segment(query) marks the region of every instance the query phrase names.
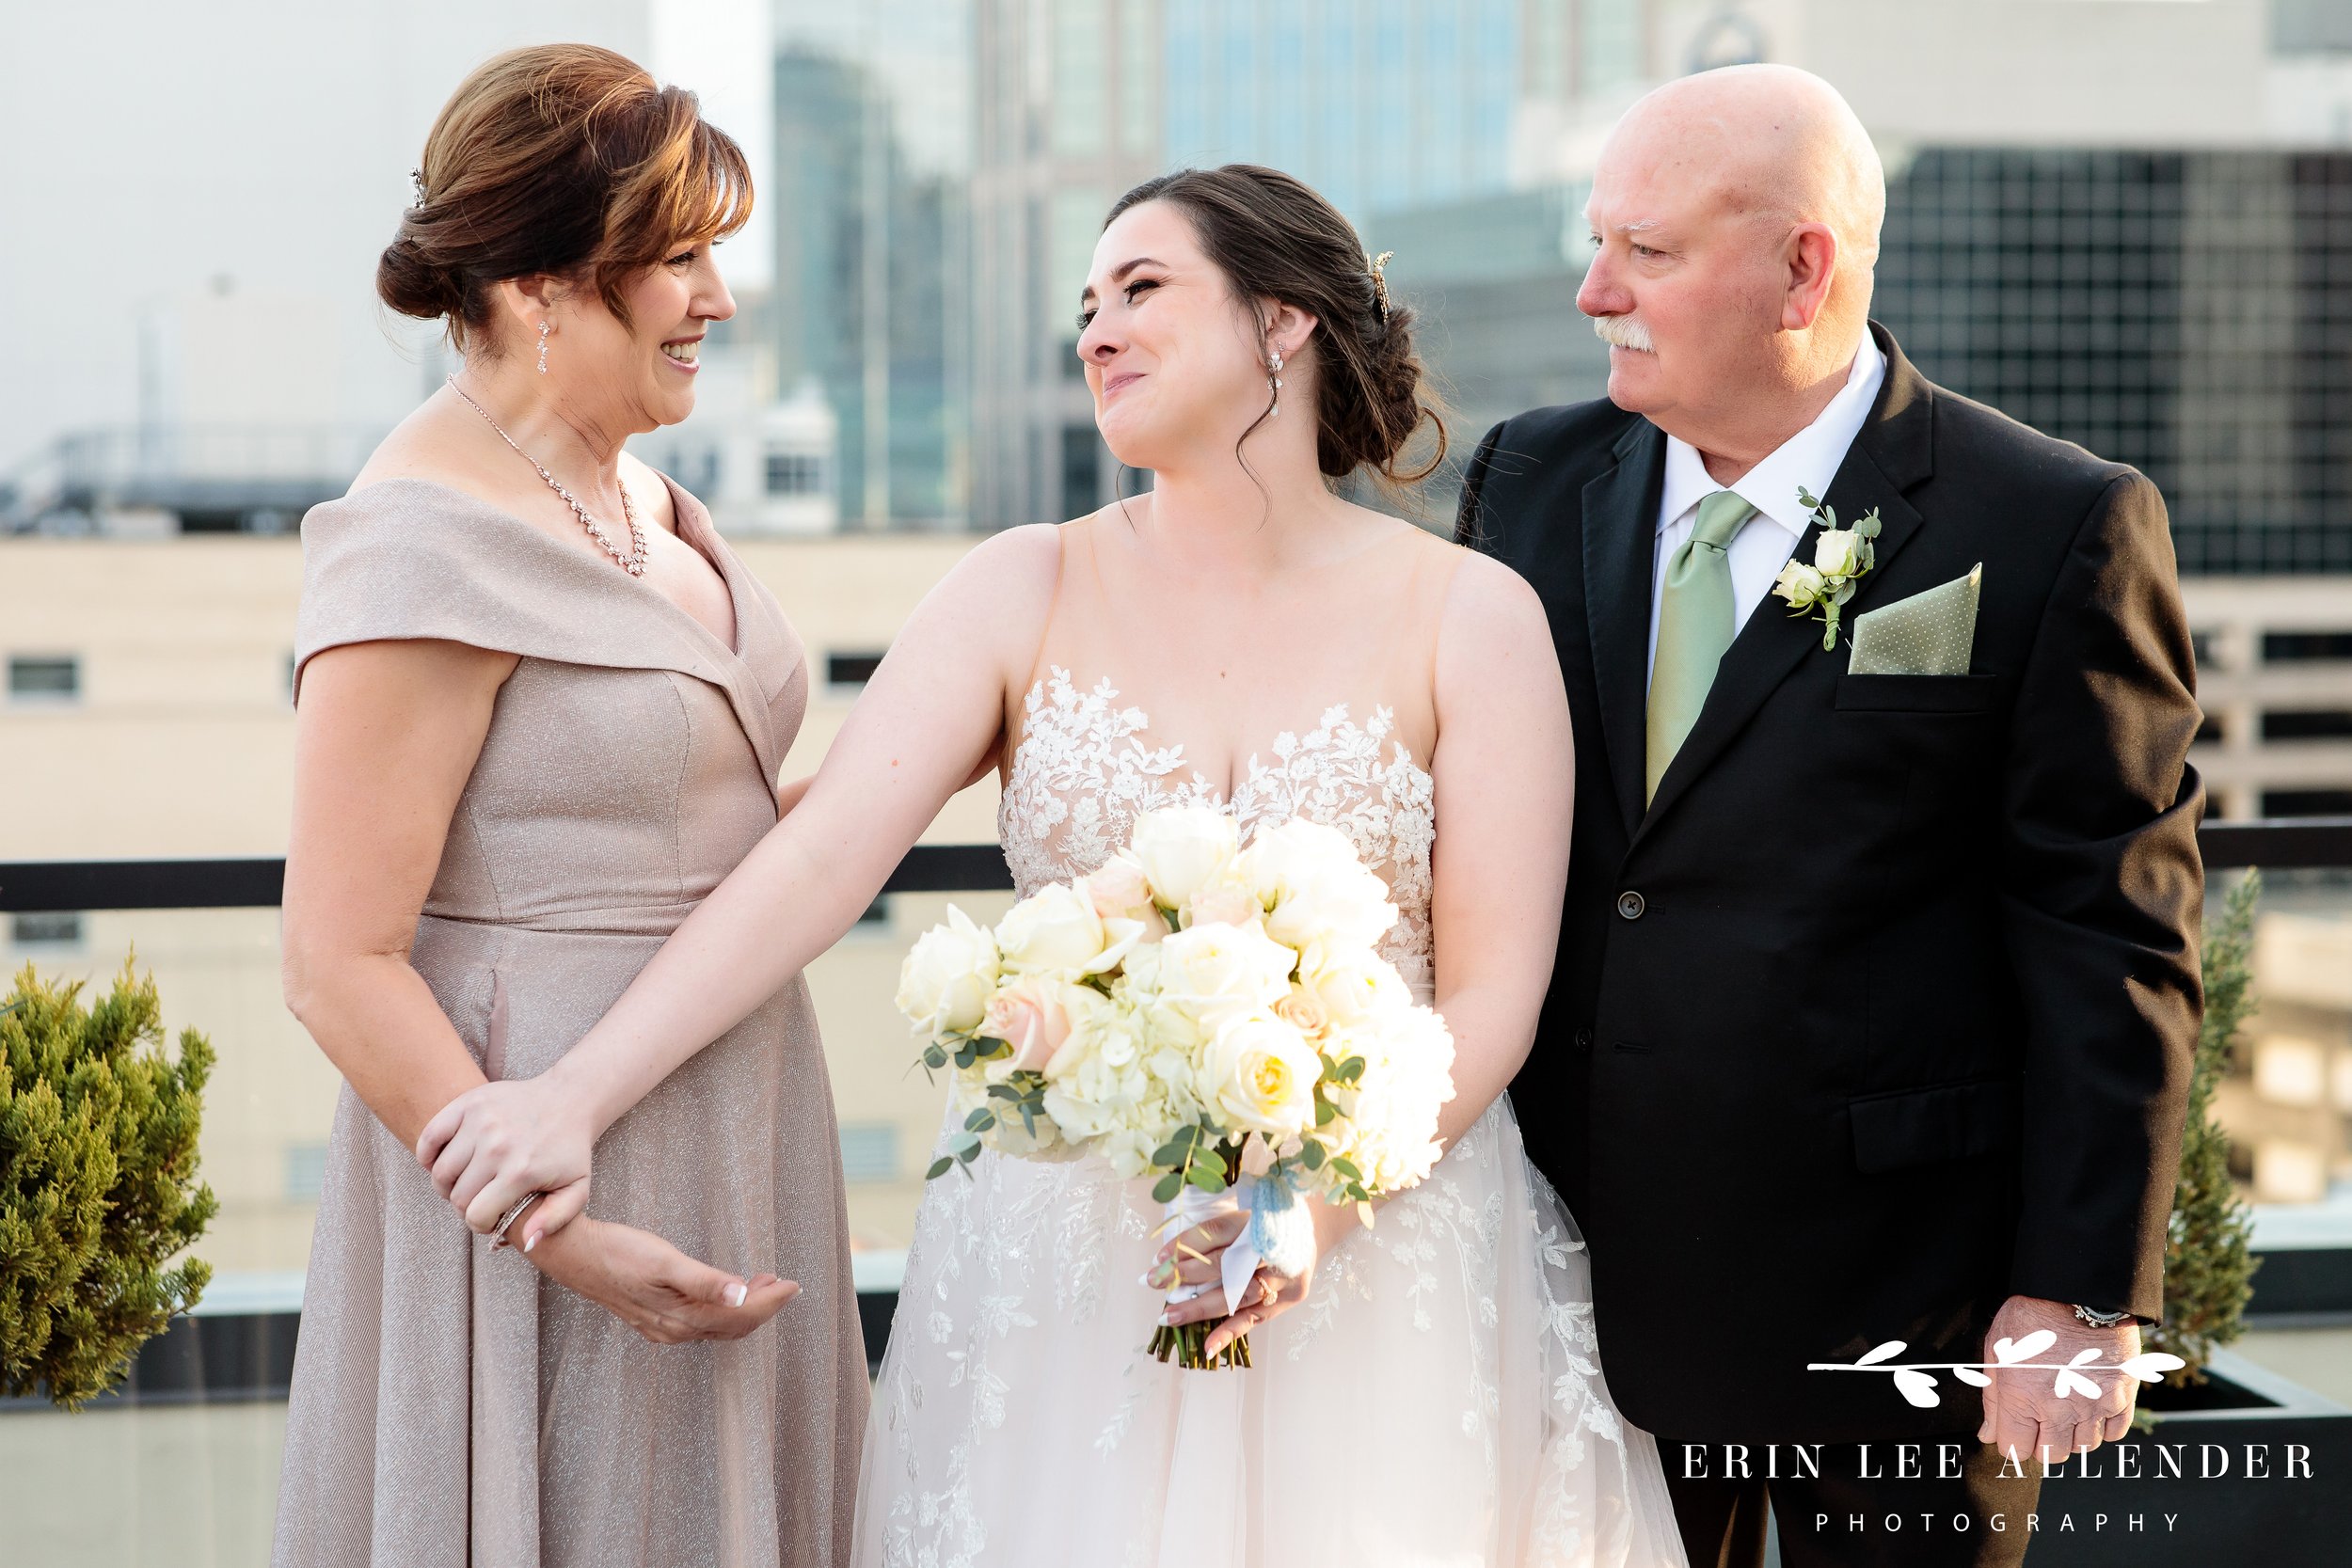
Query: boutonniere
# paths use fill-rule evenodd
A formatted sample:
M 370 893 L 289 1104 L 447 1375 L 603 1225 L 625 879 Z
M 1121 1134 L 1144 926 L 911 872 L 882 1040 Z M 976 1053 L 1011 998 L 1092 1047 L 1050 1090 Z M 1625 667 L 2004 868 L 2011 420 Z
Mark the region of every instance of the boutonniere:
M 1800 486 L 1799 502 L 1812 510 L 1812 520 L 1822 524 L 1824 531 L 1817 538 L 1814 562 L 1809 565 L 1792 560 L 1783 567 L 1771 591 L 1792 605 L 1792 615 L 1805 616 L 1818 610 L 1824 624 L 1822 650 L 1834 651 L 1842 608 L 1854 594 L 1859 579 L 1874 566 L 1874 540 L 1881 531 L 1881 518 L 1876 508 L 1841 531 L 1835 511 Z

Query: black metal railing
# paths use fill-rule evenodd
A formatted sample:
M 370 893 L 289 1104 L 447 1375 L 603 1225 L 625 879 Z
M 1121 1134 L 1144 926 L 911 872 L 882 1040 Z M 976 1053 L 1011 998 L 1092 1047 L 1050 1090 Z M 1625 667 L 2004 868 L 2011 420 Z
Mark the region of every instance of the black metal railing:
M 142 910 L 275 907 L 281 901 L 285 861 L 278 857 L 0 862 L 0 913 Z M 2204 865 L 2216 870 L 2252 866 L 2282 870 L 2352 867 L 2352 816 L 2206 822 L 2198 832 Z M 917 845 L 904 857 L 884 886 L 884 894 L 1009 890 L 1012 883 L 998 846 L 992 844 Z
M 0 862 L 0 913 L 185 909 L 272 908 L 281 903 L 285 863 L 282 857 L 186 859 Z M 883 894 L 963 892 L 1007 890 L 1013 884 L 999 847 L 993 844 L 918 845 L 894 868 Z
M 0 862 L 0 913 L 56 913 L 102 911 L 268 908 L 280 903 L 284 868 L 282 857 L 198 859 Z M 181 1319 L 142 1351 L 122 1398 L 142 1402 L 284 1397 L 299 1315 L 290 1311 Z M 2205 865 L 2214 871 L 2254 865 L 2272 871 L 2352 868 L 2352 817 L 2207 822 L 2198 833 Z M 2323 1247 L 2269 1255 L 2253 1312 L 2277 1323 L 2341 1323 L 2352 1316 L 2352 1247 Z M 1001 891 L 1012 885 L 1000 847 L 994 844 L 918 845 L 903 859 L 885 884 L 885 894 Z M 859 1304 L 870 1354 L 878 1356 L 888 1331 L 896 1291 L 862 1293 Z M 0 1401 L 0 1409 L 30 1405 L 32 1401 Z

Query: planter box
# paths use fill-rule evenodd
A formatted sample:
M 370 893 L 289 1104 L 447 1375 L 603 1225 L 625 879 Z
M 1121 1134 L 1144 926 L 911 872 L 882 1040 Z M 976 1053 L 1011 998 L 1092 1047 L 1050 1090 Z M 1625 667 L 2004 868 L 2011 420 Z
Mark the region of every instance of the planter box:
M 2155 1427 L 2054 1470 L 2042 1489 L 2038 1529 L 2026 1560 L 2035 1568 L 2201 1568 L 2240 1562 L 2254 1568 L 2295 1568 L 2352 1562 L 2352 1411 L 2227 1351 L 2215 1355 L 2206 1386 L 2184 1390 L 2144 1388 L 2141 1402 L 2159 1416 Z

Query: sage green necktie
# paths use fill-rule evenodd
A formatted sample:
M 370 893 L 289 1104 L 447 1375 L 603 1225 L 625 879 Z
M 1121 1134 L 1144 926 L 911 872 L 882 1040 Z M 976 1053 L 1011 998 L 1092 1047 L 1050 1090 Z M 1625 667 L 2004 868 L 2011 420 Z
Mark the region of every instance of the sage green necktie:
M 1646 805 L 1698 717 L 1720 663 L 1735 634 L 1735 600 L 1727 557 L 1728 545 L 1757 510 L 1736 493 L 1723 489 L 1702 499 L 1691 536 L 1667 562 L 1660 605 L 1658 631 L 1646 716 Z

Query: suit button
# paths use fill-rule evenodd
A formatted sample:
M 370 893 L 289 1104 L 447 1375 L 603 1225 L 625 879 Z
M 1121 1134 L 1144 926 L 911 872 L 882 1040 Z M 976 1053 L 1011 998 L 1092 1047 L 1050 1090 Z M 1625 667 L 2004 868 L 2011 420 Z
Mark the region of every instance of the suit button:
M 1617 912 L 1628 921 L 1640 919 L 1645 911 L 1645 900 L 1639 892 L 1629 890 L 1620 895 L 1616 902 Z
M 1590 1052 L 1594 1034 L 1590 1028 L 1580 1028 L 1574 1034 L 1574 1045 L 1579 1052 Z

